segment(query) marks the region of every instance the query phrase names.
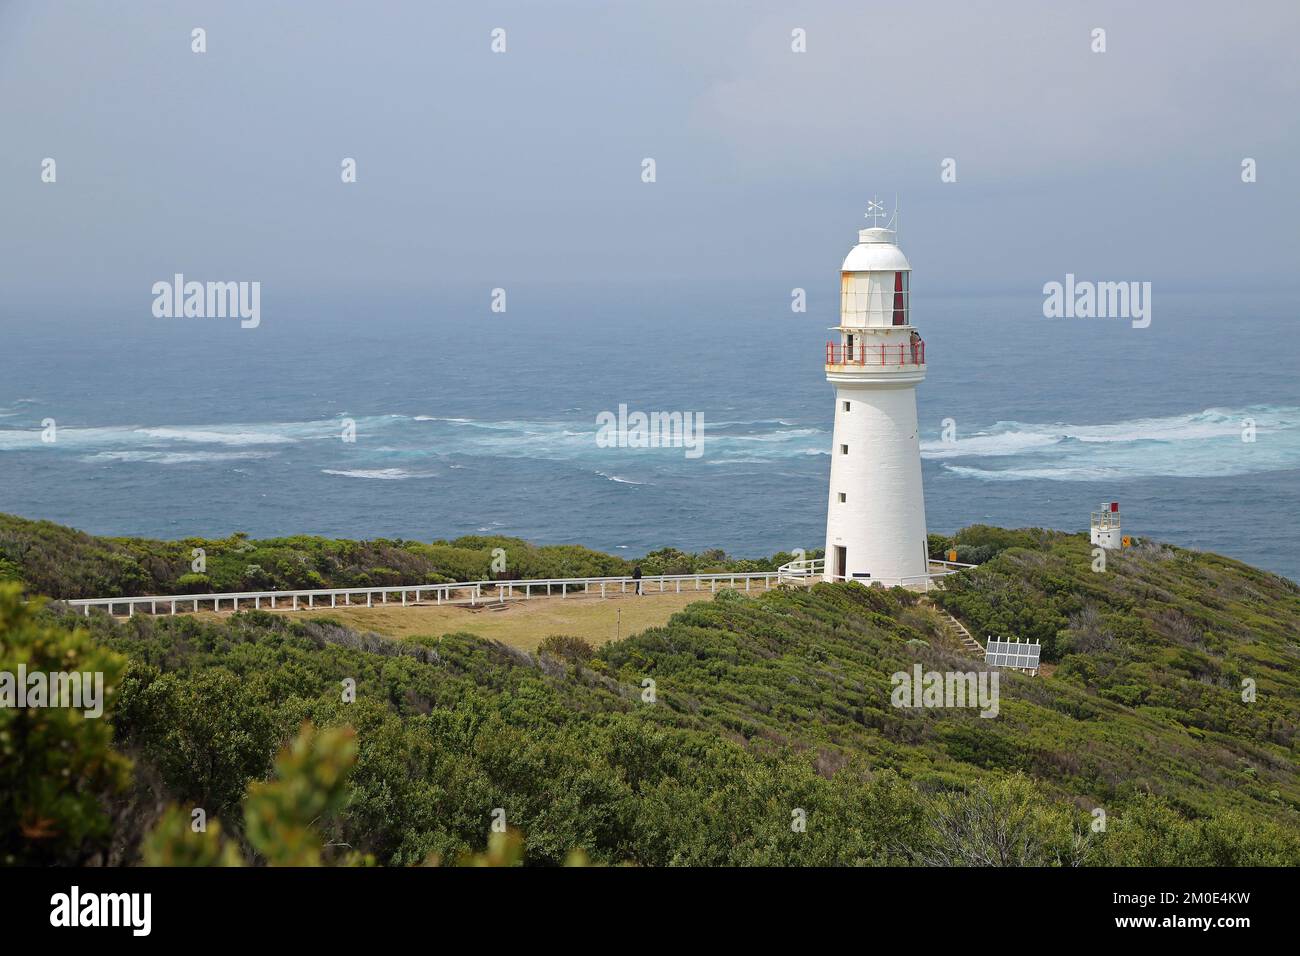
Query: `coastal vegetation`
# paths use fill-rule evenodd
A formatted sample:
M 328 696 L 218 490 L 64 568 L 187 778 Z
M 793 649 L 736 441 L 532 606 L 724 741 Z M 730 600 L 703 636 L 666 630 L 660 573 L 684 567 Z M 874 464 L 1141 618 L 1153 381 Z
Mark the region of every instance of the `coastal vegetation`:
M 980 549 L 981 563 L 930 595 L 845 584 L 783 589 L 748 597 L 727 590 L 677 612 L 666 624 L 597 648 L 571 636 L 550 635 L 532 652 L 454 632 L 393 639 L 356 631 L 336 621 L 248 611 L 224 617 L 77 615 L 55 602 L 22 601 L 52 580 L 69 597 L 85 574 L 97 594 L 124 580 L 173 582 L 171 566 L 148 563 L 167 543 L 93 538 L 51 525 L 25 530 L 18 550 L 10 518 L 0 547 L 10 584 L 0 586 L 0 671 L 63 660 L 105 671 L 111 691 L 101 721 L 42 710 L 0 710 L 0 860 L 9 863 L 315 863 L 405 865 L 470 862 L 678 865 L 1300 865 L 1300 587 L 1221 556 L 1150 543 L 1111 555 L 1105 573 L 1094 572 L 1087 537 L 1040 530 L 968 529 L 933 546 Z M 1037 677 L 1001 671 L 999 716 L 986 720 L 972 708 L 892 707 L 891 675 L 913 669 L 946 672 L 982 669 L 944 636 L 938 606 L 952 612 L 975 633 L 1042 641 L 1049 672 Z M 396 565 L 400 554 L 479 554 L 496 538 L 428 545 L 357 543 L 354 551 L 315 539 L 280 539 L 305 552 L 345 554 L 334 574 L 364 574 L 366 555 Z M 588 567 L 622 568 L 621 558 L 536 547 L 537 560 L 590 560 Z M 63 539 L 73 546 L 66 568 L 47 558 Z M 467 567 L 446 560 L 439 572 L 460 578 Z M 201 833 L 190 826 L 197 809 L 209 823 Z
M 733 570 L 737 572 L 771 570 L 792 557 L 787 554 L 764 560 L 731 559 L 719 549 L 693 554 L 666 547 L 633 561 L 574 545 L 535 546 L 517 537 L 479 535 L 429 542 L 381 539 L 356 541 L 302 535 L 258 540 L 239 532 L 223 539 L 189 538 L 175 541 L 95 536 L 47 521 L 35 521 L 0 513 L 0 580 L 17 580 L 28 593 L 63 599 L 116 596 L 411 585 L 508 578 L 549 578 L 629 575 L 637 565 L 648 575 Z M 494 556 L 504 553 L 505 572 L 494 571 Z

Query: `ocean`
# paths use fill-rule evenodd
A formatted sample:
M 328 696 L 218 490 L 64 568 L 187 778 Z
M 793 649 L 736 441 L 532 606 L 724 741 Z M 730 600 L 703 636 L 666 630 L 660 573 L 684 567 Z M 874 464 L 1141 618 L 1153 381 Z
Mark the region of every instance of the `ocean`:
M 79 313 L 0 311 L 0 511 L 68 524 L 93 533 L 161 537 L 294 534 L 431 539 L 481 533 L 516 535 L 538 543 L 577 543 L 628 556 L 667 546 L 751 556 L 823 545 L 833 399 L 823 368 L 826 327 L 835 324 L 838 288 L 834 277 L 810 291 L 807 313 L 792 313 L 790 282 L 511 286 L 505 314 L 490 312 L 488 286 L 312 303 L 263 292 L 261 327 L 241 330 L 236 319 L 154 319 L 145 294 L 137 307 Z M 1300 332 L 1295 325 L 1296 297 L 1162 292 L 1157 285 L 1151 327 L 1134 329 L 1126 319 L 1044 319 L 1041 294 L 945 297 L 913 292 L 913 319 L 927 343 L 928 379 L 917 389 L 929 531 L 948 532 L 972 523 L 1082 530 L 1101 501 L 1121 501 L 1125 533 L 1218 552 L 1300 580 Z M 681 448 L 600 447 L 596 416 L 620 407 L 702 415 L 704 439 L 698 457 Z M 45 419 L 55 420 L 54 442 L 41 441 Z M 355 442 L 342 440 L 345 418 L 355 423 Z M 943 441 L 944 419 L 951 419 L 956 441 Z

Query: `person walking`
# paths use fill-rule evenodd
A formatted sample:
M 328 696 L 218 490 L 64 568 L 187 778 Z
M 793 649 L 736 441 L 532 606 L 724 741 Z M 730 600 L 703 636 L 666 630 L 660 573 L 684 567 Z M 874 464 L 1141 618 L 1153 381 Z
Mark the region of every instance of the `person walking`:
M 910 334 L 910 340 L 912 364 L 916 365 L 919 364 L 918 358 L 919 346 L 922 341 L 917 331 L 913 329 Z
M 634 567 L 632 576 L 634 581 L 636 582 L 635 593 L 640 596 L 642 592 L 641 587 L 642 571 L 641 567 L 638 565 Z

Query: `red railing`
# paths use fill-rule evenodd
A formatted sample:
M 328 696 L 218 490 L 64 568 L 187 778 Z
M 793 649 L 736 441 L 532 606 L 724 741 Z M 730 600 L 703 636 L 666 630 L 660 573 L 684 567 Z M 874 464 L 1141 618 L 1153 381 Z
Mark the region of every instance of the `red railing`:
M 889 344 L 854 343 L 851 347 L 828 342 L 826 346 L 826 365 L 880 366 L 925 365 L 925 342 L 919 339 L 914 343 L 908 342 Z

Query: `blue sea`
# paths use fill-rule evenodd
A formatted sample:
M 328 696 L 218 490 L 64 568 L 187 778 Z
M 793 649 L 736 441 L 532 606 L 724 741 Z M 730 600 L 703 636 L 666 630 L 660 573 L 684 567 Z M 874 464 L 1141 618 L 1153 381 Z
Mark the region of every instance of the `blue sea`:
M 105 534 L 161 537 L 294 534 L 431 539 L 492 532 L 634 555 L 665 546 L 755 556 L 823 543 L 833 399 L 823 368 L 826 327 L 836 323 L 837 287 L 833 275 L 800 315 L 789 310 L 791 282 L 511 286 L 506 314 L 490 312 L 488 287 L 443 289 L 318 302 L 263 293 L 261 327 L 242 330 L 235 319 L 154 319 L 147 296 L 136 307 L 63 314 L 8 309 L 0 314 L 0 510 Z M 1101 501 L 1120 500 L 1126 533 L 1216 551 L 1300 580 L 1300 344 L 1296 298 L 1165 292 L 1156 287 L 1152 325 L 1136 330 L 1124 319 L 1044 319 L 1041 294 L 948 298 L 914 293 L 913 318 L 927 342 L 928 380 L 917 389 L 929 530 L 946 533 L 973 522 L 1081 530 Z M 596 415 L 629 410 L 701 413 L 705 424 L 702 454 L 691 458 L 680 448 L 599 447 Z M 940 441 L 944 418 L 954 420 L 956 442 Z M 41 442 L 44 419 L 55 419 L 55 442 Z M 356 441 L 342 441 L 343 419 L 355 421 Z M 1242 441 L 1245 420 L 1254 421 L 1255 441 Z

